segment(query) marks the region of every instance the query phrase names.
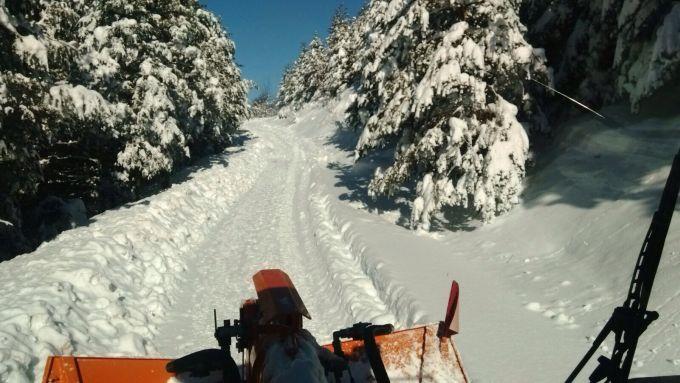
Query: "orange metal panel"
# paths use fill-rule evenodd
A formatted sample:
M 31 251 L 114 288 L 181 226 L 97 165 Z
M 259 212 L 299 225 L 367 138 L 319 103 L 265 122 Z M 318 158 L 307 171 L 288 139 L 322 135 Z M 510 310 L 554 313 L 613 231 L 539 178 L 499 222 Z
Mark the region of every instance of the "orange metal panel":
M 425 382 L 429 381 L 433 372 L 439 375 L 450 376 L 452 381 L 460 383 L 468 383 L 469 379 L 465 373 L 460 356 L 452 338 L 438 338 L 436 334 L 438 325 L 429 325 L 411 329 L 398 331 L 391 334 L 376 337 L 376 342 L 380 349 L 382 358 L 389 375 L 398 374 L 397 380 Z M 156 383 L 165 383 L 175 375 L 165 371 L 165 365 L 172 359 L 117 358 L 58 356 L 50 356 L 47 361 L 42 383 L 128 383 L 133 382 Z M 363 341 L 346 341 L 342 343 L 344 353 L 359 364 L 363 358 Z M 324 347 L 332 351 L 332 345 L 324 345 Z
M 440 338 L 436 336 L 438 328 L 436 324 L 398 331 L 389 334 L 375 337 L 380 351 L 382 360 L 389 375 L 398 374 L 400 380 L 424 382 L 431 381 L 433 372 L 439 375 L 450 376 L 452 382 L 467 383 L 469 380 L 464 370 L 460 355 L 452 339 L 448 337 Z M 341 343 L 343 351 L 351 360 L 359 362 L 364 358 L 364 348 L 363 341 L 346 341 Z M 322 346 L 329 350 L 333 351 L 332 344 Z
M 279 269 L 264 269 L 252 276 L 258 297 L 259 308 L 262 313 L 261 323 L 268 323 L 278 317 L 293 315 L 300 315 L 312 319 L 292 282 L 287 274 Z
M 42 382 L 47 383 L 120 383 L 127 382 L 166 383 L 174 374 L 166 372 L 165 366 L 170 359 L 121 358 L 80 357 L 66 356 L 53 356 L 48 358 Z

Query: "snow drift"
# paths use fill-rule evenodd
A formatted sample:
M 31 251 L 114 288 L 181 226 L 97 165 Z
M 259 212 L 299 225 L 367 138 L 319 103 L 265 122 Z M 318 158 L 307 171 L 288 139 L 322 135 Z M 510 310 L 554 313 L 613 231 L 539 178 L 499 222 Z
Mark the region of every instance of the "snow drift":
M 46 243 L 34 252 L 3 263 L 0 267 L 0 285 L 4 289 L 0 301 L 0 381 L 16 383 L 40 379 L 45 357 L 50 354 L 129 355 L 146 355 L 155 351 L 150 342 L 171 303 L 167 296 L 177 285 L 182 272 L 187 268 L 186 256 L 203 238 L 205 231 L 213 226 L 221 210 L 233 204 L 237 197 L 254 182 L 267 159 L 266 144 L 256 141 L 245 153 L 218 156 L 204 164 L 205 168 L 196 170 L 183 182 L 160 194 L 96 216 L 88 226 L 67 231 L 53 241 Z

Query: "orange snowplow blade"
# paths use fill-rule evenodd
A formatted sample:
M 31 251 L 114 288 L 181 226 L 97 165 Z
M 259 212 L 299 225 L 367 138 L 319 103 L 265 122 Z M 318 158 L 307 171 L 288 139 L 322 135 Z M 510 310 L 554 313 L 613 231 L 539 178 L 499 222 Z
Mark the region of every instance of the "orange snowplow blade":
M 447 382 L 464 383 L 469 382 L 456 346 L 451 338 L 440 338 L 436 336 L 438 325 L 428 325 L 375 337 L 388 374 L 392 381 L 425 382 L 443 381 Z M 69 356 L 50 356 L 47 361 L 42 383 L 121 383 L 125 382 L 166 383 L 174 374 L 166 372 L 165 365 L 172 359 L 118 358 L 112 358 Z M 352 362 L 352 370 L 356 382 L 362 382 L 369 379 L 362 379 L 361 372 L 367 372 L 366 360 L 363 350 L 363 341 L 342 341 L 342 349 Z M 332 344 L 323 346 L 332 351 Z
M 121 358 L 82 357 L 65 356 L 50 356 L 47 360 L 42 382 L 47 383 L 111 383 L 134 382 L 157 383 L 165 383 L 175 375 L 165 371 L 165 366 L 170 359 Z
M 469 380 L 463 368 L 461 357 L 451 337 L 437 338 L 438 324 L 398 331 L 375 338 L 380 350 L 381 357 L 389 377 L 392 381 L 407 382 L 443 382 L 468 383 Z M 365 362 L 363 341 L 344 341 L 342 345 L 343 352 L 355 363 Z M 324 345 L 326 349 L 333 351 L 332 345 Z M 362 381 L 355 376 L 354 377 L 357 382 Z

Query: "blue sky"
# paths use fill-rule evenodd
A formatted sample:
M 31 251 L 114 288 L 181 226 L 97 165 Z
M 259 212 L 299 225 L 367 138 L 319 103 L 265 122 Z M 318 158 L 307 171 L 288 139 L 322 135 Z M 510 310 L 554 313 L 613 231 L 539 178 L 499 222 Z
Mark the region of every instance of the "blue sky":
M 265 86 L 269 86 L 272 92 L 276 92 L 284 66 L 295 59 L 303 42 L 308 42 L 316 33 L 325 38 L 334 11 L 340 4 L 344 5 L 352 16 L 356 14 L 365 0 L 201 0 L 200 2 L 221 18 L 223 24 L 229 32 L 236 45 L 236 58 L 245 77 Z

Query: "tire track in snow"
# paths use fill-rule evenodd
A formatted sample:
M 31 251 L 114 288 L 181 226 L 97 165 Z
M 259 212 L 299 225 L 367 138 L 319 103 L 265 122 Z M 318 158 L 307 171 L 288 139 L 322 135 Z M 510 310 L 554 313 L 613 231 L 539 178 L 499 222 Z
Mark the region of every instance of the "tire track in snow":
M 419 323 L 432 323 L 430 319 L 420 308 L 413 297 L 407 293 L 404 287 L 394 282 L 389 275 L 383 272 L 381 262 L 372 262 L 366 253 L 371 249 L 363 244 L 360 238 L 352 228 L 352 222 L 344 222 L 335 214 L 330 196 L 315 190 L 318 186 L 314 185 L 310 188 L 316 191 L 310 196 L 318 215 L 318 235 L 321 240 L 319 246 L 324 246 L 331 249 L 327 260 L 330 269 L 336 270 L 334 283 L 343 296 L 343 301 L 348 311 L 357 314 L 359 319 L 365 321 L 369 318 L 372 323 L 392 323 L 397 328 L 407 328 Z M 337 266 L 344 263 L 344 269 Z M 365 294 L 358 294 L 362 289 Z
M 382 270 L 383 264 L 373 260 L 369 253 L 375 249 L 366 245 L 361 236 L 352 226 L 352 220 L 344 220 L 336 208 L 346 202 L 337 201 L 333 189 L 327 190 L 330 184 L 324 183 L 320 184 L 308 183 L 309 187 L 305 194 L 313 220 L 314 234 L 317 246 L 326 250 L 320 252 L 320 257 L 325 259 L 329 271 L 328 281 L 334 288 L 333 294 L 340 296 L 340 304 L 344 306 L 346 311 L 354 314 L 355 321 L 391 322 L 398 328 L 410 327 L 418 323 L 430 323 L 431 319 L 419 306 L 413 296 L 406 291 L 405 287 L 395 282 L 387 271 Z M 300 119 L 291 124 L 292 134 L 299 134 L 296 140 L 310 157 L 308 174 L 313 168 L 315 178 L 326 179 L 323 175 L 328 158 L 334 151 L 328 137 L 310 132 L 310 121 L 321 123 L 329 117 L 324 107 L 314 108 L 310 107 Z
M 237 318 L 239 307 L 243 299 L 255 296 L 251 278 L 254 273 L 263 268 L 280 268 L 289 274 L 314 319 L 304 324 L 322 343 L 328 341 L 333 331 L 359 321 L 395 322 L 395 318 L 381 299 L 371 280 L 363 271 L 358 259 L 348 244 L 343 241 L 341 229 L 334 225 L 322 203 L 314 196 L 310 196 L 310 167 L 305 153 L 295 139 L 291 127 L 283 127 L 272 120 L 261 120 L 256 124 L 251 123 L 252 131 L 272 144 L 269 159 L 252 188 L 241 196 L 230 211 L 222 213 L 217 223 L 201 245 L 195 248 L 183 284 L 172 299 L 176 303 L 154 342 L 161 355 L 176 356 L 200 349 L 214 346 L 212 335 L 212 308 L 217 308 L 219 318 Z
M 377 323 L 396 323 L 395 317 L 381 299 L 370 278 L 364 273 L 357 256 L 353 253 L 351 248 L 343 239 L 342 230 L 333 223 L 325 206 L 313 192 L 315 185 L 310 182 L 311 167 L 302 148 L 298 146 L 294 149 L 302 159 L 302 171 L 298 176 L 296 200 L 298 214 L 296 218 L 301 254 L 307 258 L 306 264 L 318 271 L 314 277 L 313 288 L 308 289 L 313 295 L 309 311 L 322 313 L 319 321 L 313 321 L 307 326 L 321 342 L 329 341 L 332 331 L 360 321 L 367 321 Z
M 354 252 L 351 245 L 345 242 L 344 235 L 350 225 L 349 223 L 339 227 L 334 223 L 328 208 L 329 203 L 328 196 L 321 197 L 314 193 L 310 199 L 314 210 L 316 227 L 315 234 L 320 253 L 322 253 L 328 272 L 330 285 L 339 296 L 342 305 L 355 321 L 366 321 L 376 323 L 391 323 L 398 325 L 398 320 L 382 299 L 373 281 L 363 268 L 360 259 L 361 255 Z M 309 188 L 313 190 L 315 185 Z

